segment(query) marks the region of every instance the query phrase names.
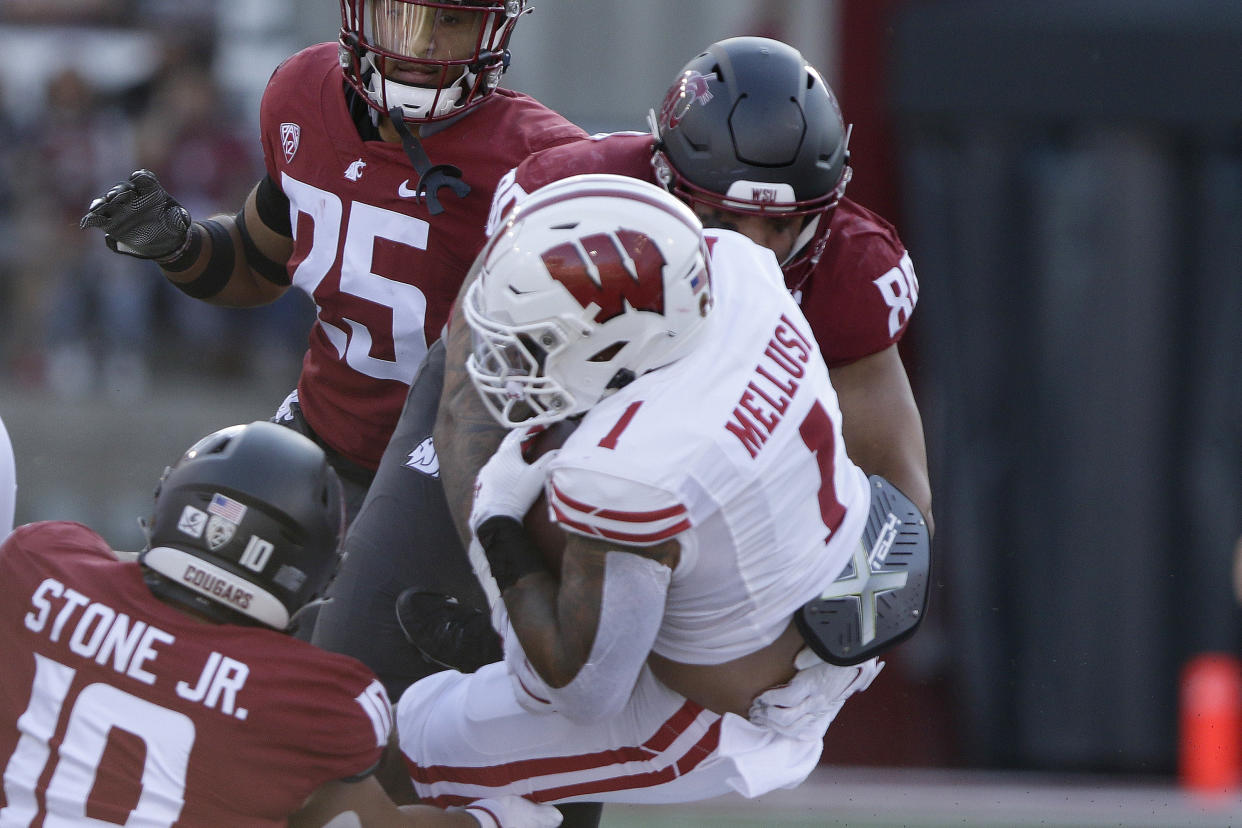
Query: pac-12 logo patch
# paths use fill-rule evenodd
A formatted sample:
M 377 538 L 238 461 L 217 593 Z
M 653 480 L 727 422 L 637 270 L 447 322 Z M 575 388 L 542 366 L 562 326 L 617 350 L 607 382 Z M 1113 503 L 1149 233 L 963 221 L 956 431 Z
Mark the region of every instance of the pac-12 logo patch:
M 280 124 L 280 136 L 282 149 L 287 163 L 291 163 L 298 150 L 300 142 L 300 134 L 301 130 L 299 124 L 286 122 Z
M 210 550 L 217 551 L 232 540 L 238 525 L 217 515 L 213 515 L 208 521 L 206 527 L 206 541 Z

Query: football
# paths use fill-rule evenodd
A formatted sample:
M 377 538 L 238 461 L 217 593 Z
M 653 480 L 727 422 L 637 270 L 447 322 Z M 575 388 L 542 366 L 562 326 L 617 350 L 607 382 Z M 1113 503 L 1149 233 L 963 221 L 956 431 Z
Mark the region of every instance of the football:
M 544 555 L 545 561 L 553 571 L 559 573 L 566 537 L 565 532 L 551 519 L 546 494 L 541 493 L 525 517 L 524 524 L 527 534 Z M 547 452 L 561 447 L 578 425 L 578 420 L 561 420 L 535 435 L 524 446 L 523 455 L 529 462 L 537 459 Z

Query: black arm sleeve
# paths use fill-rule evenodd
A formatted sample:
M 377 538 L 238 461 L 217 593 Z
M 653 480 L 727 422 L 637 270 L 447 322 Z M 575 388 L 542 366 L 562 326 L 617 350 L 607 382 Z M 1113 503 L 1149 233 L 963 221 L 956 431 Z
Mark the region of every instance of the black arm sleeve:
M 266 279 L 276 285 L 287 286 L 291 284 L 291 278 L 285 264 L 274 261 L 262 253 L 255 244 L 251 237 L 245 221 L 245 206 L 235 214 L 235 223 L 238 229 L 242 242 L 245 259 L 249 267 Z
M 264 224 L 272 230 L 285 236 L 292 237 L 292 231 L 290 217 L 290 203 L 288 197 L 268 174 L 260 183 L 256 195 L 256 204 L 258 213 Z

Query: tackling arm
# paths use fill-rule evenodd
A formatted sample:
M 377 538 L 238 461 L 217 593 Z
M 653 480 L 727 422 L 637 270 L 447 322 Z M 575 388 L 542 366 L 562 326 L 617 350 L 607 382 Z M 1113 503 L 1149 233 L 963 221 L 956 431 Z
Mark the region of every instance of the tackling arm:
M 490 414 L 471 381 L 465 367 L 471 348 L 471 334 L 461 309 L 462 297 L 471 280 L 467 280 L 459 292 L 445 335 L 446 352 L 444 385 L 433 433 L 433 439 L 439 460 L 441 480 L 454 522 L 464 547 L 468 547 L 472 536 L 468 523 L 476 474 L 494 453 L 507 432 Z
M 196 223 L 204 237 L 200 253 L 187 269 L 179 272 L 165 272 L 165 276 L 175 285 L 182 286 L 192 283 L 225 266 L 231 259 L 232 267 L 218 274 L 223 286 L 214 294 L 198 297 L 211 304 L 235 307 L 250 307 L 270 303 L 281 297 L 289 286 L 285 263 L 293 253 L 293 238 L 270 227 L 261 217 L 259 201 L 265 182 L 260 182 L 251 191 L 242 210 L 235 216 L 217 215 L 207 222 Z M 215 245 L 228 245 L 228 254 L 218 254 Z
M 830 370 L 831 381 L 836 391 L 843 420 L 843 435 L 850 458 L 867 473 L 881 475 L 909 497 L 925 517 L 930 535 L 933 528 L 931 495 L 922 422 L 898 349 L 896 343 L 882 351 Z
M 152 171 L 141 169 L 93 201 L 79 224 L 83 229 L 96 227 L 104 231 L 106 245 L 115 252 L 155 261 L 172 284 L 190 296 L 217 305 L 245 307 L 267 304 L 280 297 L 291 286 L 286 264 L 293 251 L 288 198 L 269 177 L 265 177 L 252 191 L 242 209 L 234 216 L 220 215 L 192 223 L 188 211 L 166 192 Z
M 416 826 L 438 826 L 462 828 L 478 828 L 478 822 L 464 812 L 446 812 L 430 806 L 405 806 L 398 808 L 387 796 L 377 780 L 372 776 L 356 782 L 335 781 L 324 784 L 314 791 L 300 810 L 289 818 L 288 825 L 292 828 L 348 828 L 362 825 L 383 828 L 404 828 Z

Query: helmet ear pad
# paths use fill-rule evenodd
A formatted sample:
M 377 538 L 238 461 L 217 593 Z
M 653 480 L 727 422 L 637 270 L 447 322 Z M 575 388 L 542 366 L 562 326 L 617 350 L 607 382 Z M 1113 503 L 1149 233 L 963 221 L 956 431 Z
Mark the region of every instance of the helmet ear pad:
M 194 445 L 165 473 L 157 488 L 153 514 L 146 524 L 148 543 L 138 559 L 148 569 L 148 582 L 157 593 L 220 621 L 254 623 L 285 630 L 296 612 L 324 593 L 339 567 L 344 514 L 341 484 L 321 448 L 299 433 L 268 421 L 216 431 Z

